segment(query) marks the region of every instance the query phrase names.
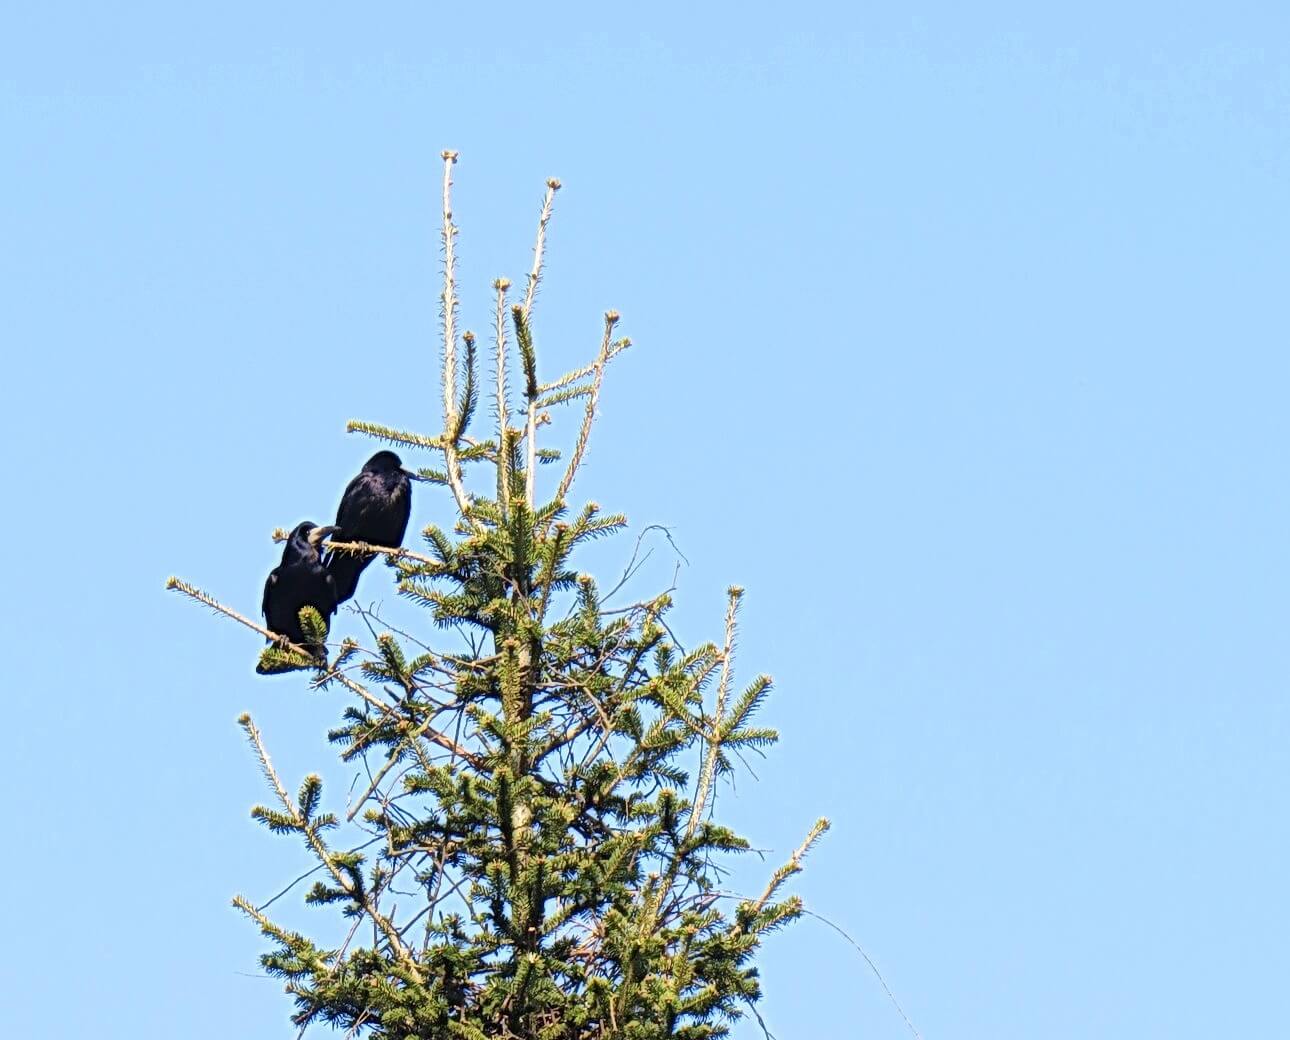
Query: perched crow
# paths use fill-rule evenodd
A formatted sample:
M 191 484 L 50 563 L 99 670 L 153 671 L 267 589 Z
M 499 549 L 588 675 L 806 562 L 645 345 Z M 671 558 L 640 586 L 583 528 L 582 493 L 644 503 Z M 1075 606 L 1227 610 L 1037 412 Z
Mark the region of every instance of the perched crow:
M 399 455 L 385 449 L 375 454 L 346 488 L 337 515 L 335 541 L 362 542 L 388 548 L 400 548 L 409 521 L 412 474 L 403 469 Z M 355 594 L 359 576 L 372 560 L 373 555 L 334 550 L 328 553 L 326 565 L 335 582 L 338 602 L 344 602 Z
M 334 580 L 321 561 L 319 545 L 323 538 L 334 532 L 334 528 L 317 526 L 308 521 L 298 524 L 289 537 L 283 552 L 281 564 L 270 573 L 265 583 L 262 607 L 267 626 L 270 630 L 311 651 L 318 657 L 325 657 L 325 647 L 307 644 L 298 617 L 301 608 L 307 605 L 316 608 L 326 626 L 337 610 L 338 599 Z

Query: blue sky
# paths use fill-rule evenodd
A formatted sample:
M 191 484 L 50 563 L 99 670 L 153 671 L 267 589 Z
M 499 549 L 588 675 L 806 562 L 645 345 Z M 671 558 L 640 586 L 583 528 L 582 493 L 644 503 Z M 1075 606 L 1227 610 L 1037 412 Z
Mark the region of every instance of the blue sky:
M 10 880 L 0 1033 L 48 1037 L 292 1037 L 278 985 L 256 976 L 260 937 L 227 906 L 235 891 L 265 899 L 308 865 L 302 852 L 254 827 L 246 810 L 264 794 L 234 718 L 251 709 L 290 781 L 331 760 L 322 738 L 342 702 L 252 674 L 257 639 L 161 590 L 175 572 L 252 614 L 276 551 L 267 532 L 307 517 L 324 521 L 371 444 L 343 431 L 349 417 L 435 428 L 438 152 L 455 147 L 463 326 L 485 328 L 491 279 L 524 273 L 544 178 L 562 178 L 536 332 L 550 374 L 590 357 L 604 309 L 616 307 L 635 346 L 613 367 L 581 492 L 645 525 L 667 523 L 684 554 L 676 625 L 694 642 L 718 634 L 725 585 L 748 587 L 741 663 L 775 675 L 781 745 L 726 803 L 731 817 L 777 863 L 819 813 L 835 822 L 798 889 L 872 955 L 922 1036 L 980 1040 L 1277 1035 L 1286 1030 L 1290 578 L 1286 318 L 1290 225 L 1290 18 L 1282 5 L 1089 4 L 1041 13 L 1031 4 L 533 6 L 331 8 L 307 5 L 49 5 L 7 9 L 0 38 L 0 311 L 5 321 L 6 592 Z M 858 955 L 823 924 L 808 919 L 767 946 L 765 1018 L 778 1037 L 910 1035 Z M 414 522 L 444 521 L 447 504 L 419 488 Z M 631 550 L 626 538 L 600 557 L 612 571 Z M 666 582 L 672 564 L 661 547 L 650 578 Z

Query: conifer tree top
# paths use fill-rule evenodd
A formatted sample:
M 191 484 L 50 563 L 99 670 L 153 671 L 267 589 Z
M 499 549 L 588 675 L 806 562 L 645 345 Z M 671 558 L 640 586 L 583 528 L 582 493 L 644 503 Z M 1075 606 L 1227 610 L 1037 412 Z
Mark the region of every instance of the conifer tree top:
M 756 898 L 737 898 L 721 889 L 722 863 L 750 846 L 716 817 L 717 793 L 743 751 L 763 751 L 777 736 L 755 720 L 772 686 L 765 675 L 739 686 L 733 669 L 741 589 L 731 587 L 721 637 L 686 651 L 670 635 L 668 591 L 625 606 L 608 605 L 596 579 L 576 565 L 580 546 L 625 528 L 625 517 L 569 501 L 590 443 L 606 369 L 628 345 L 615 312 L 606 313 L 593 361 L 554 380 L 542 377 L 533 320 L 557 181 L 548 180 L 531 264 L 520 299 L 511 301 L 509 279 L 495 280 L 486 390 L 474 333 L 458 333 L 452 186 L 456 152 L 443 152 L 442 429 L 428 435 L 355 420 L 347 428 L 394 446 L 423 479 L 450 495 L 458 518 L 452 532 L 426 525 L 418 550 L 332 541 L 333 552 L 376 552 L 400 595 L 427 610 L 425 632 L 395 638 L 378 615 L 362 608 L 337 616 L 333 635 L 356 613 L 372 638 L 344 637 L 321 664 L 303 647 L 278 641 L 261 656 L 264 671 L 299 671 L 312 686 L 337 691 L 347 700 L 330 738 L 360 780 L 344 814 L 328 809 L 321 778 L 310 774 L 293 794 L 272 765 L 264 737 L 249 715 L 239 719 L 268 782 L 271 800 L 252 815 L 272 831 L 304 842 L 318 864 L 306 903 L 331 908 L 353 923 L 343 944 L 331 948 L 280 926 L 250 898 L 234 900 L 273 944 L 261 960 L 294 998 L 297 1025 L 323 1023 L 371 1037 L 557 1040 L 721 1037 L 761 996 L 755 955 L 765 935 L 801 914 L 801 902 L 782 890 L 828 822 L 820 820 Z M 582 405 L 576 432 L 565 450 L 537 445 L 554 410 Z M 259 626 L 190 585 L 172 578 L 170 586 L 264 633 Z M 328 633 L 305 607 L 300 625 L 311 641 Z M 464 634 L 466 651 L 445 649 L 444 631 Z M 485 397 L 493 422 L 478 418 Z

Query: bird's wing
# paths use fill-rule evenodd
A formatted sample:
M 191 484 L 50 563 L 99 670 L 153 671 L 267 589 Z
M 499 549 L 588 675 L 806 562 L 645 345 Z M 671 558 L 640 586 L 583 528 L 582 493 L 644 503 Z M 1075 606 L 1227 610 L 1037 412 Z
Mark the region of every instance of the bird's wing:
M 336 525 L 343 530 L 347 522 L 353 524 L 360 514 L 364 500 L 368 497 L 362 493 L 367 482 L 364 474 L 360 473 L 350 481 L 345 490 L 337 512 Z
M 330 603 L 330 607 L 326 614 L 330 615 L 335 614 L 337 609 L 339 597 L 339 593 L 337 585 L 333 575 L 330 571 L 326 571 L 324 575 L 326 587 L 331 597 Z
M 400 515 L 399 535 L 396 547 L 402 545 L 405 537 L 410 518 L 411 508 L 411 488 L 407 485 L 400 499 L 399 511 Z
M 332 539 L 339 541 L 355 541 L 351 531 L 362 526 L 363 507 L 368 496 L 362 493 L 366 483 L 364 474 L 360 473 L 350 481 L 344 492 L 336 514 L 335 526 L 339 529 Z M 324 560 L 329 567 L 334 560 L 345 556 L 329 549 Z
M 262 613 L 267 623 L 268 620 L 268 610 L 270 590 L 277 582 L 279 578 L 276 567 L 268 576 L 265 583 L 262 601 Z

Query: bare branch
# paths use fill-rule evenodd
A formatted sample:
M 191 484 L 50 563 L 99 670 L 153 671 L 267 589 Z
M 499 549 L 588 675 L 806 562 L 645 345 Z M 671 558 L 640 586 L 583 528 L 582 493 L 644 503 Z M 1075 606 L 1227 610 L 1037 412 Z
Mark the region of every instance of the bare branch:
M 815 823 L 802 843 L 794 852 L 787 863 L 775 872 L 761 896 L 751 906 L 753 913 L 759 913 L 787 878 L 801 871 L 801 861 L 819 839 L 830 827 L 829 820 L 822 818 Z
M 597 359 L 593 366 L 594 373 L 592 387 L 585 409 L 583 421 L 573 454 L 562 478 L 556 496 L 556 500 L 563 500 L 568 492 L 583 459 L 594 420 L 605 365 L 614 352 L 611 349 L 611 334 L 620 317 L 616 311 L 610 311 L 605 314 L 602 342 Z
M 444 287 L 441 299 L 444 347 L 443 370 L 444 422 L 446 430 L 453 428 L 456 408 L 456 363 L 455 324 L 457 305 L 455 285 L 455 257 L 454 242 L 457 230 L 452 221 L 451 198 L 451 179 L 452 167 L 458 159 L 455 151 L 443 151 L 442 156 L 444 163 L 442 190 L 442 207 L 443 221 L 441 234 L 444 252 Z
M 364 542 L 339 542 L 330 540 L 324 543 L 327 549 L 355 555 L 368 554 L 377 554 L 384 555 L 394 560 L 407 559 L 438 567 L 445 566 L 441 560 L 401 547 L 386 547 Z M 279 543 L 288 540 L 290 532 L 282 528 L 275 528 L 271 536 L 273 541 Z
M 341 672 L 333 670 L 319 677 L 314 683 L 315 687 L 323 685 L 330 680 L 334 679 L 359 696 L 371 706 L 387 715 L 393 715 L 392 707 L 376 698 L 366 688 L 350 679 Z M 433 742 L 477 767 L 482 766 L 482 760 L 438 731 L 427 726 L 425 736 Z
M 265 637 L 269 642 L 276 643 L 290 651 L 298 653 L 308 658 L 313 658 L 313 653 L 305 648 L 289 641 L 218 601 L 207 593 L 171 575 L 167 580 L 165 588 L 179 592 L 242 624 Z
M 720 657 L 721 669 L 713 725 L 703 760 L 697 791 L 687 829 L 687 837 L 692 837 L 702 818 L 706 813 L 721 747 L 718 737 L 728 695 L 734 656 L 737 614 L 743 590 L 735 585 L 728 590 L 728 600 L 723 647 Z
M 372 779 L 368 787 L 346 814 L 346 820 L 352 822 L 362 807 L 377 789 L 388 774 L 399 763 L 403 749 L 401 744 L 390 751 L 388 760 Z M 415 741 L 428 727 L 428 722 L 408 736 Z
M 524 316 L 528 318 L 532 308 L 541 275 L 544 253 L 546 228 L 551 216 L 554 196 L 561 186 L 559 179 L 552 178 L 547 180 L 547 190 L 545 194 L 535 243 L 533 265 L 528 277 L 524 306 Z
M 531 512 L 535 506 L 536 457 L 537 453 L 536 437 L 537 421 L 537 401 L 534 397 L 528 402 L 526 424 L 526 504 Z
M 493 284 L 497 294 L 495 319 L 496 389 L 496 406 L 498 427 L 497 486 L 498 506 L 503 517 L 507 516 L 509 503 L 511 454 L 508 445 L 509 401 L 506 378 L 506 293 L 510 285 L 509 279 L 499 278 Z
M 469 499 L 464 488 L 456 444 L 451 432 L 458 429 L 456 389 L 456 313 L 458 304 L 455 283 L 455 239 L 457 230 L 452 221 L 451 196 L 451 177 L 452 167 L 458 159 L 455 151 L 443 151 L 444 164 L 442 199 L 443 222 L 442 237 L 444 252 L 444 289 L 441 299 L 444 345 L 443 377 L 445 434 L 442 441 L 447 479 L 461 514 L 469 517 Z

